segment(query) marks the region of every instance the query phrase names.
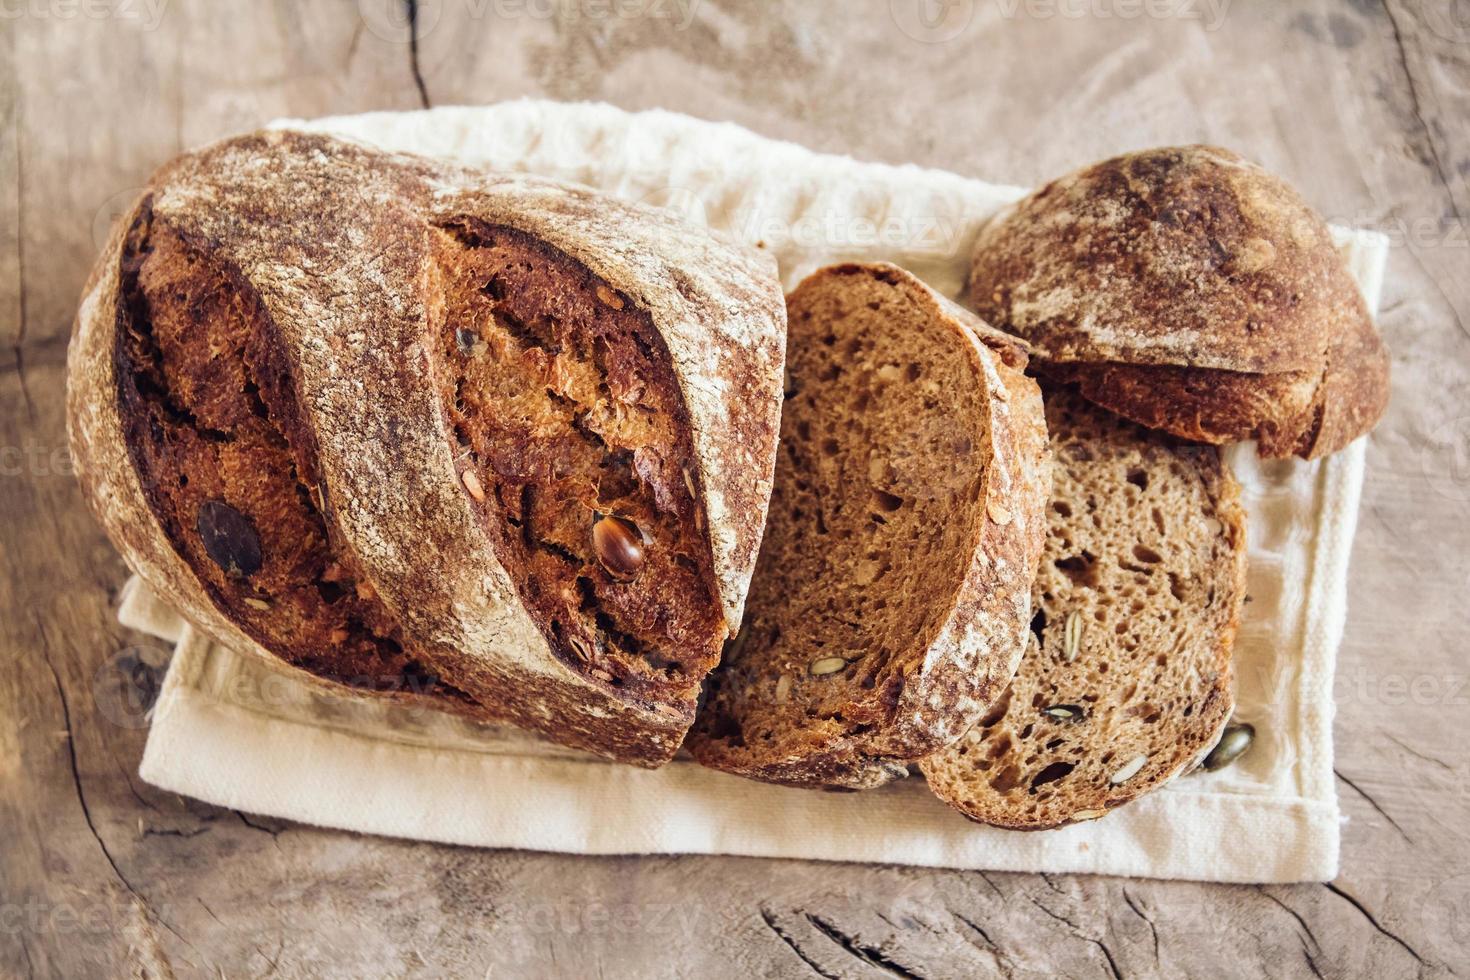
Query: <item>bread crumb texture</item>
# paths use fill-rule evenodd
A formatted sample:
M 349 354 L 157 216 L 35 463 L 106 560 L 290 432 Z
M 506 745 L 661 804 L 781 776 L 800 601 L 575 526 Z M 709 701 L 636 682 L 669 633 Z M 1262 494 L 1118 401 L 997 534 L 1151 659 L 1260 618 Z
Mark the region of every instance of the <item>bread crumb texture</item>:
M 1037 388 L 988 348 L 917 280 L 891 266 L 844 266 L 817 273 L 794 292 L 789 301 L 788 379 L 773 503 L 743 630 L 707 686 L 706 701 L 689 746 L 700 762 L 763 779 L 806 785 L 870 786 L 907 772 L 907 763 L 964 731 L 999 689 L 1021 648 L 1029 581 L 1039 553 L 1045 488 L 1038 483 L 1044 449 Z
M 1110 415 L 1063 388 L 1046 393 L 1055 472 L 1047 538 L 1035 587 L 1029 647 L 1010 686 L 980 722 L 955 744 L 923 761 L 922 768 L 933 791 L 973 820 L 1018 829 L 1044 829 L 1099 816 L 1166 783 L 1211 748 L 1232 711 L 1231 652 L 1243 590 L 1245 528 L 1236 485 L 1215 448 L 1181 444 Z

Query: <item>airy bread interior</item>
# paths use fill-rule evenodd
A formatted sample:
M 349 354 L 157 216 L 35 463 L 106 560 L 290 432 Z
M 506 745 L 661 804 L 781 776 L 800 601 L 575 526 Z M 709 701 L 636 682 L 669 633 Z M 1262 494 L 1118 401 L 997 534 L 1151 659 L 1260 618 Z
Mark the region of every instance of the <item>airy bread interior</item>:
M 1096 817 L 1163 784 L 1212 747 L 1232 709 L 1230 655 L 1243 591 L 1244 521 L 1234 481 L 1214 447 L 1189 446 L 1135 425 L 1088 404 L 1070 389 L 1056 389 L 1045 396 L 1054 457 L 1054 485 L 1046 547 L 1035 587 L 1034 639 L 1004 697 L 963 739 L 921 763 L 932 790 L 974 820 L 1011 828 L 1041 829 Z
M 911 759 L 925 751 L 922 741 L 894 745 L 895 714 L 902 693 L 956 602 L 986 517 L 981 483 L 987 467 L 988 395 L 977 379 L 976 355 L 954 325 L 942 322 L 891 277 L 871 274 L 861 266 L 850 273 L 826 272 L 809 280 L 788 299 L 788 380 L 770 516 L 741 632 L 707 685 L 705 705 L 688 744 L 698 760 L 709 765 L 775 781 L 825 781 L 824 766 L 847 750 Z

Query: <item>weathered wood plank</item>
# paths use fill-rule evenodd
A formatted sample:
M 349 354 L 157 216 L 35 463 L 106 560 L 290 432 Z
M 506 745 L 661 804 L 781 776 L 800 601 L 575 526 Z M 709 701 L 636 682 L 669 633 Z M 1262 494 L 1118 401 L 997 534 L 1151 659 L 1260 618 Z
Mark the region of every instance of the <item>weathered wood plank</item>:
M 1470 25 L 1447 18 L 1435 1 L 1272 4 L 1237 0 L 1209 19 L 1045 15 L 1046 5 L 956 2 L 971 19 L 948 40 L 918 40 L 907 3 L 750 5 L 728 0 L 662 4 L 668 16 L 621 17 L 599 4 L 420 0 L 417 59 L 403 8 L 382 0 L 260 4 L 239 8 L 173 0 L 154 24 L 55 16 L 62 4 L 34 4 L 0 34 L 0 333 L 0 449 L 13 450 L 0 486 L 0 975 L 452 975 L 903 976 L 1443 975 L 1470 962 L 1470 767 L 1463 759 L 1470 695 L 1464 663 L 1470 474 L 1452 453 L 1470 451 L 1470 249 L 1463 222 L 1470 195 Z M 112 656 L 140 639 L 114 625 L 109 601 L 125 570 L 88 516 L 61 462 L 64 336 L 105 215 L 176 149 L 281 116 L 416 107 L 424 92 L 437 103 L 478 102 L 529 94 L 681 109 L 825 149 L 1030 183 L 1124 147 L 1204 138 L 1237 147 L 1291 178 L 1336 221 L 1380 226 L 1398 236 L 1382 322 L 1395 352 L 1395 405 L 1373 440 L 1338 688 L 1337 765 L 1346 826 L 1343 876 L 1332 886 L 1242 887 L 710 858 L 600 859 L 447 848 L 328 832 L 232 813 L 157 792 L 135 780 L 143 732 L 110 722 L 95 693 L 113 680 Z

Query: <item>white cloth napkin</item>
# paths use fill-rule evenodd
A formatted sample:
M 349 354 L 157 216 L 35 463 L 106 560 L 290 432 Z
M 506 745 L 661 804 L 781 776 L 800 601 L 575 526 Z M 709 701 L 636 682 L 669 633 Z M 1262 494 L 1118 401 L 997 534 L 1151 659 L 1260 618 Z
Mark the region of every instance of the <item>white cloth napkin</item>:
M 615 765 L 502 728 L 472 724 L 437 712 L 314 695 L 272 668 L 213 644 L 134 584 L 119 612 L 122 622 L 178 643 L 155 709 L 140 775 L 153 785 L 223 806 L 356 831 L 461 844 L 593 854 L 709 853 L 1025 871 L 1079 872 L 1243 882 L 1316 881 L 1336 876 L 1340 825 L 1332 772 L 1333 669 L 1345 618 L 1345 582 L 1363 472 L 1362 442 L 1323 462 L 1259 462 L 1249 446 L 1231 452 L 1249 516 L 1249 596 L 1237 645 L 1237 716 L 1258 730 L 1256 745 L 1235 765 L 1218 773 L 1191 775 L 1098 821 L 1048 833 L 1014 833 L 971 824 L 932 797 L 917 777 L 862 794 L 814 792 L 763 785 L 703 769 L 682 756 L 657 772 Z M 970 243 L 981 220 L 1022 192 L 942 172 L 858 162 L 755 136 L 739 128 L 661 112 L 629 114 L 608 106 L 523 101 L 486 107 L 375 114 L 277 125 L 331 132 L 393 149 L 450 157 L 472 165 L 533 172 L 672 207 L 772 251 L 788 288 L 813 267 L 838 259 L 885 259 L 905 265 L 951 296 L 960 293 Z M 1387 244 L 1379 234 L 1340 231 L 1339 243 L 1372 308 L 1376 311 Z

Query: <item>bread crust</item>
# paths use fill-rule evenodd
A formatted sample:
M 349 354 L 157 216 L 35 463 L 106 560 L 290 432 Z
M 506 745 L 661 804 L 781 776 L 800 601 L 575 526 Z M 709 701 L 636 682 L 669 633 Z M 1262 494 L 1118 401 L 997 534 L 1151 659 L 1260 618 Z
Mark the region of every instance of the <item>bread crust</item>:
M 1188 438 L 1217 444 L 1256 438 L 1262 456 L 1321 456 L 1341 448 L 1373 426 L 1387 405 L 1388 356 L 1357 287 L 1342 262 L 1325 223 L 1288 185 L 1227 149 L 1187 145 L 1118 156 L 1055 180 L 988 222 L 974 244 L 969 294 L 981 316 L 1029 341 L 1040 369 L 1077 384 L 1088 398 L 1136 421 Z
M 887 721 L 829 742 L 767 751 L 734 748 L 718 735 L 707 711 L 690 736 L 690 749 L 701 763 L 759 780 L 801 787 L 873 788 L 907 773 L 907 764 L 960 737 L 1007 684 L 1021 656 L 1030 615 L 1030 588 L 1045 536 L 1044 506 L 1051 488 L 1046 433 L 1040 390 L 1023 372 L 1025 357 L 1021 347 L 901 268 L 885 263 L 846 264 L 820 269 L 798 286 L 787 303 L 796 310 L 805 292 L 842 277 L 873 276 L 896 287 L 929 318 L 953 333 L 956 344 L 972 362 L 975 380 L 989 394 L 988 458 L 979 497 L 1004 519 L 981 518 L 963 579 L 928 645 L 908 665 Z M 869 712 L 854 705 L 853 714 L 867 719 Z
M 718 591 L 729 629 L 736 628 L 758 548 L 774 463 L 784 346 L 784 307 L 772 259 L 679 223 L 669 214 L 597 196 L 585 189 L 524 176 L 488 175 L 425 159 L 383 153 L 329 137 L 274 131 L 233 138 L 180 158 L 158 171 L 136 206 L 120 220 L 86 288 L 69 353 L 68 419 L 71 446 L 81 484 L 99 519 L 135 572 L 202 630 L 234 649 L 280 662 L 216 603 L 161 530 L 125 445 L 112 350 L 122 324 L 119 268 L 125 231 L 146 206 L 154 220 L 227 265 L 257 293 L 283 348 L 303 426 L 311 432 L 325 492 L 323 518 L 427 663 L 479 703 L 471 706 L 409 694 L 387 695 L 536 729 L 565 744 L 641 765 L 661 765 L 677 750 L 694 711 L 689 703 L 640 703 L 562 663 L 528 614 L 486 536 L 456 471 L 444 409 L 429 377 L 428 303 L 432 300 L 429 234 L 444 215 L 468 214 L 524 230 L 572 255 L 647 312 L 668 347 L 690 421 Z M 341 689 L 297 669 L 312 686 Z

